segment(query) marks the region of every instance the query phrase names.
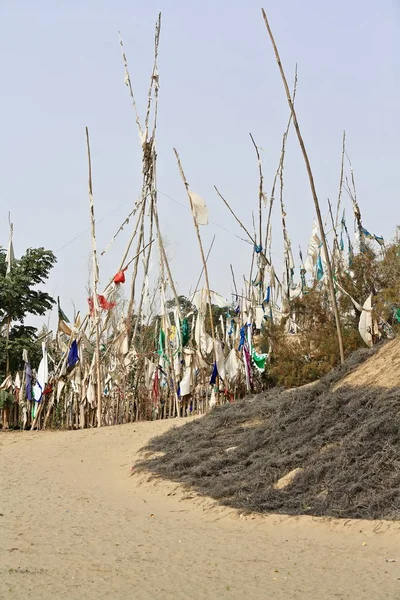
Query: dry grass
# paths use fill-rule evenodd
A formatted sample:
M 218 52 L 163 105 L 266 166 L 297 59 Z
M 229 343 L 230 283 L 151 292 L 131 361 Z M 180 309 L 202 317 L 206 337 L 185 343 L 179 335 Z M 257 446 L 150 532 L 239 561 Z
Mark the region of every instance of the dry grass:
M 243 511 L 322 515 L 350 518 L 395 519 L 400 517 L 400 388 L 386 389 L 382 387 L 355 388 L 343 387 L 332 391 L 333 385 L 372 354 L 363 350 L 352 355 L 345 365 L 335 370 L 312 387 L 288 391 L 275 390 L 237 403 L 217 408 L 202 419 L 194 421 L 152 440 L 145 450 L 152 453 L 137 466 L 159 476 L 183 483 L 201 494 L 213 497 L 223 504 Z M 281 489 L 274 488 L 280 479 L 295 469 L 300 469 L 289 485 Z M 162 456 L 154 457 L 154 452 L 163 452 Z

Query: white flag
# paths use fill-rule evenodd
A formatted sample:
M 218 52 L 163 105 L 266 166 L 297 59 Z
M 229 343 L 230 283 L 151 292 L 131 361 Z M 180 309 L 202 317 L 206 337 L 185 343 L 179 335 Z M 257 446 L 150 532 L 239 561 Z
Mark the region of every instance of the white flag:
M 208 225 L 208 210 L 206 205 L 203 199 L 197 194 L 191 191 L 189 191 L 190 198 L 192 203 L 194 215 L 196 221 L 198 225 Z

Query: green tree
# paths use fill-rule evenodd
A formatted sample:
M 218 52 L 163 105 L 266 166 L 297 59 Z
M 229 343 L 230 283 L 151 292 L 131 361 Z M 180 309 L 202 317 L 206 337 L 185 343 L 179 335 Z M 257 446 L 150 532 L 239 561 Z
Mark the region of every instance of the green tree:
M 9 358 L 9 367 L 12 372 L 23 367 L 22 350 L 27 349 L 30 354 L 32 362 L 36 362 L 40 353 L 37 341 L 37 328 L 25 325 L 25 320 L 28 315 L 42 316 L 54 305 L 55 301 L 49 294 L 38 287 L 48 279 L 51 270 L 56 262 L 56 258 L 52 252 L 43 248 L 27 249 L 21 258 L 13 262 L 11 272 L 7 274 L 6 252 L 0 248 L 0 378 L 5 378 L 7 366 L 7 354 Z M 7 332 L 9 332 L 8 339 L 7 345 Z

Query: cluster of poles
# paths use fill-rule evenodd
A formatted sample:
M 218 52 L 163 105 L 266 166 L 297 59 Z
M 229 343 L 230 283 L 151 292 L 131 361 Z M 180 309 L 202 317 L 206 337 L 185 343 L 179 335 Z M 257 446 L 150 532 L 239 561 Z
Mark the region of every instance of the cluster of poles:
M 259 170 L 258 225 L 251 234 L 216 187 L 216 192 L 244 232 L 253 249 L 250 275 L 239 292 L 232 264 L 233 301 L 228 302 L 211 288 L 207 263 L 209 254 L 204 249 L 200 228 L 208 223 L 208 210 L 203 200 L 191 190 L 178 151 L 174 149 L 177 165 L 187 197 L 202 263 L 199 281 L 188 307 L 183 307 L 174 280 L 160 227 L 157 191 L 157 152 L 156 148 L 159 89 L 158 56 L 162 15 L 157 20 L 155 32 L 155 53 L 144 120 L 139 115 L 122 40 L 120 40 L 125 77 L 136 121 L 142 153 L 142 189 L 132 211 L 114 235 L 110 246 L 133 219 L 135 224 L 114 275 L 103 290 L 99 289 L 99 270 L 90 139 L 87 127 L 88 187 L 92 248 L 92 278 L 88 312 L 84 318 L 76 314 L 71 324 L 59 306 L 58 334 L 53 338 L 48 335 L 42 339 L 42 359 L 36 370 L 32 369 L 28 354 L 24 355 L 25 369 L 18 373 L 10 373 L 7 364 L 7 376 L 0 388 L 12 400 L 3 408 L 2 426 L 29 429 L 98 427 L 148 419 L 181 417 L 204 413 L 217 404 L 234 401 L 250 392 L 261 391 L 265 383 L 263 376 L 268 364 L 268 353 L 261 350 L 260 337 L 265 319 L 278 320 L 288 317 L 288 333 L 296 331 L 295 317 L 290 314 L 290 298 L 303 292 L 303 284 L 293 285 L 294 267 L 283 202 L 283 172 L 286 140 L 292 123 L 303 154 L 315 208 L 316 222 L 307 257 L 308 267 L 301 270 L 315 274 L 322 256 L 324 282 L 330 293 L 330 304 L 336 323 L 340 361 L 345 359 L 332 263 L 337 266 L 342 250 L 337 232 L 343 181 L 344 141 L 340 190 L 335 219 L 330 206 L 334 235 L 333 251 L 329 248 L 311 167 L 295 110 L 296 81 L 291 94 L 265 10 L 262 14 L 275 54 L 289 106 L 289 118 L 283 141 L 281 154 L 269 200 L 264 190 L 264 179 L 259 149 L 252 135 Z M 278 278 L 272 263 L 271 244 L 271 213 L 279 181 L 285 267 L 283 279 Z M 158 278 L 154 285 L 154 294 L 150 293 L 149 268 L 156 249 L 159 264 Z M 120 288 L 125 285 L 128 269 L 132 272 L 129 297 L 124 304 L 120 302 Z M 351 196 L 360 234 L 364 235 L 354 187 Z

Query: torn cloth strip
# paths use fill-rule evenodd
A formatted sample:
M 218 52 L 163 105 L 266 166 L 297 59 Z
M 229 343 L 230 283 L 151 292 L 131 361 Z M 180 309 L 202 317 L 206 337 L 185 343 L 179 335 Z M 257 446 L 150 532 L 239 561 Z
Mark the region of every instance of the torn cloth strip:
M 117 303 L 111 302 L 110 302 L 106 299 L 104 295 L 99 295 L 97 296 L 98 300 L 98 303 L 100 308 L 104 310 L 109 310 L 115 307 Z M 91 315 L 95 314 L 94 313 L 94 302 L 93 297 L 89 297 L 91 298 L 88 298 L 88 303 Z
M 253 348 L 252 355 L 252 359 L 256 367 L 260 372 L 264 372 L 265 370 L 265 365 L 268 354 L 258 354 Z
M 78 347 L 76 340 L 74 340 L 71 345 L 68 356 L 68 368 L 72 368 L 76 365 L 79 360 Z
M 240 330 L 240 339 L 238 349 L 239 352 L 243 347 L 245 343 L 245 327 L 242 327 Z
M 65 323 L 69 323 L 70 322 L 65 314 L 61 308 L 60 302 L 60 298 L 58 296 L 57 300 L 58 308 L 58 314 L 59 320 L 61 320 L 65 322 Z
M 190 339 L 190 327 L 187 318 L 184 318 L 181 325 L 181 330 L 182 346 L 184 347 L 189 343 Z
M 248 350 L 246 343 L 243 347 L 243 356 L 245 365 L 246 381 L 246 385 L 248 392 L 251 388 L 252 390 L 253 382 L 251 366 L 251 359 L 249 349 Z
M 216 363 L 214 363 L 213 371 L 211 377 L 210 381 L 210 385 L 215 385 L 217 377 L 218 377 L 218 371 Z
M 105 310 L 109 310 L 115 307 L 116 305 L 116 303 L 107 301 L 107 300 L 104 295 L 99 295 L 98 298 L 100 308 L 104 309 Z
M 189 191 L 190 198 L 193 212 L 195 220 L 198 225 L 208 225 L 208 210 L 206 204 L 202 198 L 197 194 L 195 192 Z

